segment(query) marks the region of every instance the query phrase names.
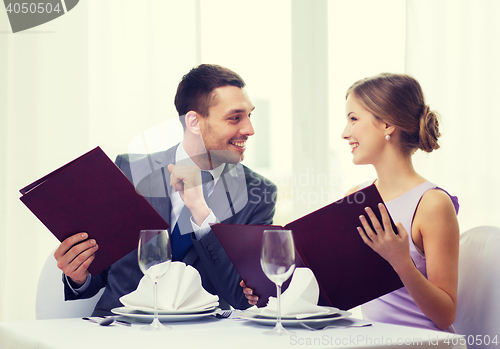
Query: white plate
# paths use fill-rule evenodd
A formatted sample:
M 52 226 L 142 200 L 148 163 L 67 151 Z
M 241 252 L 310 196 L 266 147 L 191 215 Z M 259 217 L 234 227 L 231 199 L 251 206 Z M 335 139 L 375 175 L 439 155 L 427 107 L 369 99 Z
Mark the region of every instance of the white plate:
M 296 319 L 287 318 L 282 320 L 282 324 L 285 326 L 300 326 L 301 323 L 309 324 L 310 323 L 328 323 L 332 322 L 349 317 L 353 314 L 346 311 L 339 311 L 333 314 L 321 317 L 316 318 Z M 260 316 L 253 313 L 246 312 L 242 312 L 239 316 L 243 319 L 261 324 L 274 326 L 276 323 L 276 318 L 269 318 Z
M 221 310 L 220 308 L 216 308 L 202 312 L 192 313 L 181 312 L 173 314 L 158 314 L 158 320 L 167 322 L 184 321 L 196 320 L 197 319 L 215 314 Z M 120 307 L 110 310 L 115 314 L 124 316 L 135 320 L 141 322 L 151 322 L 154 318 L 154 314 L 150 314 L 125 307 Z
M 218 307 L 215 305 L 210 305 L 208 306 L 191 310 L 169 310 L 171 311 L 159 310 L 158 313 L 160 315 L 182 315 L 189 314 L 204 313 L 210 311 L 212 311 Z M 154 309 L 149 308 L 135 307 L 129 307 L 125 306 L 115 309 L 120 309 L 120 311 L 131 313 L 144 314 L 149 314 L 154 315 Z
M 327 312 L 322 312 L 321 314 L 308 316 L 300 319 L 299 320 L 311 319 L 320 318 L 330 317 L 333 315 L 341 312 L 338 308 L 326 306 L 322 306 L 320 307 Z M 262 311 L 261 310 L 260 308 L 254 309 L 256 308 L 251 308 L 244 311 L 244 313 L 246 313 L 263 318 L 265 318 L 276 319 L 276 315 L 263 314 L 259 313 Z M 296 316 L 282 316 L 282 319 L 288 319 L 297 320 Z

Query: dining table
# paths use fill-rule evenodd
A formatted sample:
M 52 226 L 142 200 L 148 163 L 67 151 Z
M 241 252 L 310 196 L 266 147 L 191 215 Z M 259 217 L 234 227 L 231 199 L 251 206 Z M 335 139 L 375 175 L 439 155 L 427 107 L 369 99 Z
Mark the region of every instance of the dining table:
M 97 323 L 79 318 L 54 319 L 23 321 L 8 321 L 0 322 L 0 349 L 46 349 L 131 348 L 233 348 L 275 349 L 280 348 L 396 348 L 401 347 L 436 348 L 466 348 L 466 343 L 460 335 L 425 329 L 374 322 L 369 323 L 364 320 L 353 318 L 340 319 L 331 323 L 332 327 L 316 330 L 305 328 L 298 323 L 287 326 L 288 334 L 280 336 L 264 334 L 272 328 L 272 324 L 264 324 L 241 318 L 239 311 L 234 311 L 229 318 L 219 318 L 213 315 L 189 321 L 164 322 L 171 328 L 165 331 L 153 332 L 141 330 L 147 323 L 125 318 L 130 324 L 115 322 L 108 326 L 101 326 Z

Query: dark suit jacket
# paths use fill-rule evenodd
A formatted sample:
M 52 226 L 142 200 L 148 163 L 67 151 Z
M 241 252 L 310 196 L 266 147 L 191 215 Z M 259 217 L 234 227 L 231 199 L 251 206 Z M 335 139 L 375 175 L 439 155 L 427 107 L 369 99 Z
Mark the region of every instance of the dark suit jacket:
M 272 224 L 275 208 L 277 189 L 273 183 L 241 164 L 227 164 L 221 176 L 208 200 L 208 204 L 220 222 L 235 224 Z M 227 303 L 238 309 L 246 309 L 249 305 L 239 285 L 241 279 L 212 230 L 199 241 L 191 232 L 193 244 L 182 261 L 196 268 L 201 275 L 203 287 L 209 292 L 218 295 L 222 308 L 227 308 Z M 116 164 L 166 221 L 170 224 L 171 204 L 169 197 L 172 190 L 170 186 L 170 173 L 166 167 L 174 162 L 177 146 L 166 151 L 147 155 L 129 154 L 119 155 L 116 160 Z M 65 300 L 93 297 L 103 286 L 105 290 L 94 311 L 93 316 L 109 315 L 112 308 L 123 306 L 119 301 L 120 297 L 135 290 L 143 275 L 137 263 L 137 249 L 115 263 L 109 268 L 91 279 L 91 284 L 81 295 L 75 296 L 65 282 Z

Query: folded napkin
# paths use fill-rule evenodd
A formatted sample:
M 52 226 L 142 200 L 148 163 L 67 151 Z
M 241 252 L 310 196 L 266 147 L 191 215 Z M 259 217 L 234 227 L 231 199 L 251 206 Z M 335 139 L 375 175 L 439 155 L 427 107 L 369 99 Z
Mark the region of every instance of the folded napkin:
M 319 306 L 317 304 L 319 297 L 319 287 L 313 272 L 308 268 L 296 268 L 291 281 L 288 287 L 283 293 L 281 297 L 281 313 L 282 317 L 291 317 L 299 319 L 330 314 L 334 313 L 338 309 Z M 262 308 L 252 307 L 247 309 L 253 313 L 264 316 L 275 317 L 277 314 L 277 299 L 274 297 L 270 297 L 267 306 Z
M 210 294 L 202 286 L 200 275 L 196 269 L 181 262 L 169 262 L 170 266 L 164 276 L 159 279 L 158 284 L 158 311 L 192 311 L 208 309 L 212 308 L 218 305 L 218 296 Z M 146 274 L 140 281 L 136 290 L 120 298 L 121 303 L 127 307 L 132 309 L 146 311 L 150 312 L 154 310 L 154 283 Z

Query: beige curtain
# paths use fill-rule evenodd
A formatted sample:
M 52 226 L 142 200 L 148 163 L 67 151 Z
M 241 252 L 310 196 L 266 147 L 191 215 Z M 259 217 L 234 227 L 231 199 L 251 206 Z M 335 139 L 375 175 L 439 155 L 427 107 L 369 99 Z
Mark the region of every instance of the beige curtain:
M 442 132 L 441 149 L 430 155 L 433 161 L 426 161 L 428 157 L 421 154 L 418 165 L 423 166 L 427 177 L 459 197 L 461 208 L 459 218 L 462 232 L 477 225 L 500 225 L 499 213 L 500 207 L 499 198 L 498 174 L 500 170 L 498 132 L 500 128 L 500 105 L 497 100 L 500 93 L 500 24 L 497 19 L 500 9 L 500 2 L 493 0 L 408 0 L 407 8 L 406 70 L 421 82 L 430 106 L 442 114 L 441 126 Z

